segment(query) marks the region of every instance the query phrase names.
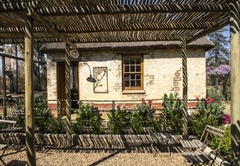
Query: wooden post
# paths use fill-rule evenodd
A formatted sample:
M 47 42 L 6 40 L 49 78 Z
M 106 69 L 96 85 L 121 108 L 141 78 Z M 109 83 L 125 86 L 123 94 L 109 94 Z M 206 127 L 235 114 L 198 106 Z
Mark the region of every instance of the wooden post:
M 70 46 L 66 44 L 65 51 L 66 51 L 65 54 L 65 89 L 66 109 L 66 129 L 67 141 L 66 139 L 67 146 L 71 146 L 72 145 L 71 128 L 71 96 L 70 79 L 70 61 L 69 57 L 70 53 Z
M 188 135 L 188 116 L 187 111 L 188 107 L 187 109 L 188 95 L 188 79 L 187 64 L 187 60 L 186 47 L 187 45 L 185 37 L 184 40 L 183 38 L 181 43 L 182 59 L 182 66 L 183 82 L 183 89 L 182 98 L 183 102 L 182 100 L 183 106 L 183 138 L 186 139 L 187 139 Z
M 33 81 L 33 24 L 34 22 L 32 18 L 26 15 L 25 36 L 25 111 L 26 131 L 26 147 L 27 161 L 29 166 L 34 166 L 36 165 L 35 144 L 35 126 L 34 111 L 33 106 L 34 108 L 34 93 L 33 86 L 34 88 Z
M 15 94 L 18 94 L 18 59 L 16 59 L 16 76 L 15 89 Z M 18 45 L 16 43 L 15 46 L 16 57 L 18 57 L 18 48 L 17 50 Z
M 240 52 L 239 29 L 240 31 L 239 24 L 240 17 L 239 12 L 239 4 L 238 0 L 236 0 L 231 3 L 230 4 L 230 38 L 231 66 L 231 118 L 231 142 L 232 158 L 231 165 L 235 166 L 240 165 Z
M 4 120 L 7 115 L 6 100 L 6 81 L 5 66 L 5 56 L 2 56 L 2 75 L 3 81 L 2 79 L 3 83 L 3 119 L 4 117 Z

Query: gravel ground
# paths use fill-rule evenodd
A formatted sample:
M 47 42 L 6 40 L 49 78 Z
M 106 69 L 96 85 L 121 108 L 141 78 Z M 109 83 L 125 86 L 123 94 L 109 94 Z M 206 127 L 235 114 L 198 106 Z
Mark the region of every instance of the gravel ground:
M 149 152 L 142 149 L 141 152 L 137 152 L 134 150 L 117 150 L 109 152 L 105 150 L 97 151 L 80 150 L 76 148 L 67 150 L 67 149 L 42 148 L 40 149 L 36 149 L 36 162 L 37 166 L 93 166 L 97 165 L 102 166 L 158 166 L 190 166 L 191 164 L 186 161 L 186 159 L 176 152 L 172 152 L 171 156 L 169 152 L 160 152 L 162 151 L 154 152 Z M 19 150 L 13 150 L 11 149 L 6 151 L 3 159 L 8 166 L 17 166 L 26 165 L 27 158 L 26 155 L 26 151 L 24 147 Z

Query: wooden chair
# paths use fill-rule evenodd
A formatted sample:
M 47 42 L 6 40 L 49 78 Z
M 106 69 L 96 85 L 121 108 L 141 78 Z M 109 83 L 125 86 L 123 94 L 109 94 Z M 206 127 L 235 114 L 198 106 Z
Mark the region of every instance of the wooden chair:
M 199 164 L 200 163 L 207 163 L 211 165 L 215 162 L 214 161 L 218 155 L 222 141 L 222 139 L 224 136 L 224 131 L 220 129 L 213 126 L 207 125 L 206 125 L 204 130 L 201 136 L 200 140 L 196 139 L 181 140 L 180 142 L 182 146 L 186 151 L 184 151 L 181 153 L 187 160 L 195 165 Z M 211 135 L 214 135 L 219 137 L 220 139 L 219 143 L 216 149 L 211 151 L 211 155 L 210 155 L 205 152 L 205 148 L 208 147 Z
M 10 136 L 12 136 L 13 135 L 12 132 L 14 128 L 14 126 L 16 123 L 16 121 L 8 120 L 2 120 L 1 118 L 0 123 L 5 124 L 7 124 L 8 127 L 6 128 L 0 129 L 1 132 L 10 132 L 11 135 L 9 135 L 9 137 L 6 137 L 5 143 L 0 144 L 0 150 L 3 150 L 0 156 L 0 159 L 3 164 L 6 165 L 6 164 L 3 159 L 3 157 L 7 148 L 9 147 L 9 144 Z

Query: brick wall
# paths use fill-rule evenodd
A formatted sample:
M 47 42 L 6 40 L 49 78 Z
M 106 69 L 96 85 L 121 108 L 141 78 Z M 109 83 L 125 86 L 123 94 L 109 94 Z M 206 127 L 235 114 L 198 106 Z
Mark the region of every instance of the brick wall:
M 181 52 L 180 48 L 155 49 L 151 48 L 148 49 L 112 51 L 85 52 L 81 53 L 82 59 L 79 63 L 79 100 L 96 100 L 100 101 L 99 110 L 103 104 L 108 103 L 101 108 L 106 109 L 110 107 L 111 109 L 111 101 L 114 100 L 118 101 L 123 100 L 137 100 L 139 101 L 143 98 L 147 100 L 157 99 L 161 99 L 165 93 L 178 93 L 180 98 L 182 93 L 182 65 Z M 140 54 L 144 53 L 144 90 L 140 93 L 122 93 L 122 67 L 121 54 L 127 53 L 131 55 L 131 51 L 133 54 L 140 53 Z M 205 56 L 205 52 L 203 48 L 187 50 L 188 58 L 188 99 L 195 99 L 196 96 L 205 97 L 206 93 Z M 48 53 L 48 60 L 47 68 L 48 76 L 48 100 L 57 100 L 57 84 L 56 63 L 51 60 L 54 56 L 64 56 L 64 53 Z M 89 66 L 92 73 L 93 71 L 93 67 L 107 67 L 107 92 L 94 93 L 93 84 L 85 80 L 90 76 Z M 156 105 L 160 106 L 160 100 L 156 100 Z M 55 101 L 51 101 L 49 103 L 56 103 Z M 85 62 L 87 62 L 87 66 Z

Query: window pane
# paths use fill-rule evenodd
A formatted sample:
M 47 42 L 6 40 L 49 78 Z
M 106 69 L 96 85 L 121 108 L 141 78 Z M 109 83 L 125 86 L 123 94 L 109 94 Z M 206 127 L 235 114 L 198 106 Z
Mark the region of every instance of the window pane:
M 141 72 L 141 67 L 140 66 L 136 66 L 136 72 Z
M 129 71 L 134 72 L 135 72 L 135 66 L 131 66 L 131 70 Z
M 132 74 L 131 76 L 131 80 L 134 80 L 135 79 L 135 75 Z
M 140 80 L 141 79 L 141 75 L 137 74 L 136 77 L 136 79 Z
M 130 59 L 130 64 L 135 64 L 135 59 Z
M 129 87 L 129 81 L 125 81 L 125 86 L 128 87 Z
M 129 70 L 129 66 L 125 66 L 125 72 L 131 72 Z
M 136 82 L 136 86 L 141 86 L 141 80 L 137 80 Z
M 129 74 L 125 74 L 124 80 L 126 81 L 130 79 L 130 75 Z
M 136 60 L 136 64 L 141 64 L 141 62 L 140 58 L 137 58 Z
M 131 81 L 131 87 L 136 86 L 135 81 Z
M 127 64 L 129 64 L 129 59 L 125 59 L 124 63 Z

